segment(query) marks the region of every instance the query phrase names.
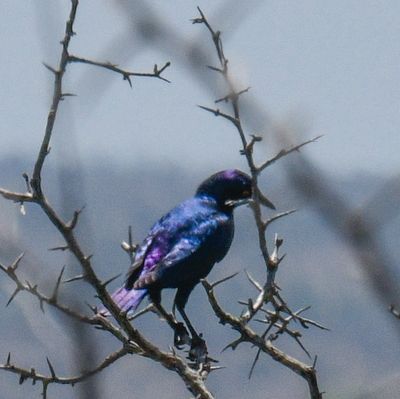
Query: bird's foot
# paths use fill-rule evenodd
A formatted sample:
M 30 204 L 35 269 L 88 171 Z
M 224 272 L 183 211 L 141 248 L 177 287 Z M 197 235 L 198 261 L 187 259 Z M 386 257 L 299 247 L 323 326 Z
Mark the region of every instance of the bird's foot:
M 186 328 L 182 322 L 178 322 L 175 326 L 174 331 L 174 346 L 179 349 L 182 349 L 182 346 L 191 344 L 191 340 L 188 332 Z
M 191 341 L 191 345 L 188 356 L 188 359 L 195 362 L 197 364 L 199 364 L 208 362 L 208 352 L 205 340 L 202 338 L 202 334 L 198 335 L 196 335 L 192 337 Z

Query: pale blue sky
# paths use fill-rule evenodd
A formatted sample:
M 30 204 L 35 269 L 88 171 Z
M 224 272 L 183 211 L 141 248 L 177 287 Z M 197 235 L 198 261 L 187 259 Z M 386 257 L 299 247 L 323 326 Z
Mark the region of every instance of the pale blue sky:
M 209 37 L 203 26 L 190 24 L 189 19 L 197 15 L 196 5 L 200 5 L 215 27 L 222 30 L 227 56 L 242 85 L 252 87 L 250 96 L 277 121 L 290 121 L 300 128 L 305 139 L 320 134 L 326 135 L 320 142 L 309 147 L 306 151 L 323 168 L 343 176 L 363 172 L 384 175 L 397 174 L 400 168 L 400 108 L 400 3 L 396 1 L 258 1 L 182 1 L 151 1 L 153 11 L 186 40 L 202 38 L 202 44 L 209 46 Z M 81 2 L 75 29 L 78 35 L 73 38 L 72 53 L 94 59 L 116 62 L 126 69 L 144 71 L 150 70 L 154 61 L 161 65 L 168 60 L 173 64 L 165 74 L 173 83 L 145 79 L 135 80 L 133 90 L 117 75 L 82 65 L 70 65 L 65 82 L 65 90 L 79 95 L 65 101 L 62 106 L 53 144 L 60 158 L 72 159 L 78 151 L 81 159 L 98 159 L 128 166 L 150 163 L 163 165 L 167 162 L 186 168 L 217 169 L 223 167 L 245 165 L 238 155 L 239 141 L 232 127 L 198 109 L 195 104 L 212 105 L 213 97 L 188 71 L 181 61 L 181 48 L 174 48 L 175 54 L 146 44 L 129 29 L 132 22 L 127 7 L 134 13 L 141 9 L 139 1 L 86 0 Z M 21 154 L 33 162 L 43 133 L 49 103 L 52 75 L 41 65 L 42 60 L 54 66 L 60 53 L 59 41 L 62 37 L 69 1 L 53 0 L 17 1 L 3 0 L 0 5 L 0 49 L 2 56 L 0 90 L 0 156 Z M 71 134 L 76 140 L 71 149 Z

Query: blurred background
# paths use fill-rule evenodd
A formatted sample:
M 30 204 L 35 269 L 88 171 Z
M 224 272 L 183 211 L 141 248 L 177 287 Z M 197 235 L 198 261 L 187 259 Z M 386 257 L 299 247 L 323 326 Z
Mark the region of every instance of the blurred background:
M 370 283 L 381 271 L 365 269 L 357 246 L 333 219 L 355 214 L 369 219 L 372 236 L 384 258 L 382 269 L 397 291 L 400 279 L 397 261 L 400 255 L 398 205 L 399 201 L 400 89 L 398 74 L 400 59 L 400 2 L 346 1 L 329 2 L 307 1 L 159 1 L 85 0 L 79 6 L 70 49 L 75 56 L 115 63 L 127 71 L 151 72 L 155 63 L 160 67 L 170 60 L 171 65 L 163 74 L 171 83 L 151 78 L 132 78 L 133 89 L 115 73 L 81 64 L 70 64 L 64 79 L 64 91 L 78 95 L 61 102 L 50 151 L 44 166 L 44 190 L 61 214 L 69 219 L 75 209 L 86 206 L 77 231 L 87 253 L 93 253 L 96 272 L 105 279 L 126 271 L 130 261 L 120 247 L 131 224 L 135 241 L 140 242 L 152 224 L 175 204 L 192 195 L 200 181 L 216 171 L 234 167 L 247 170 L 238 135 L 230 124 L 199 109 L 198 104 L 214 107 L 214 100 L 228 94 L 219 76 L 205 67 L 217 62 L 208 32 L 203 25 L 192 25 L 190 19 L 198 17 L 197 4 L 205 12 L 214 28 L 221 30 L 225 51 L 237 88 L 252 88 L 243 98 L 243 114 L 248 134 L 260 134 L 264 139 L 257 147 L 256 158 L 260 161 L 272 156 L 284 145 L 295 144 L 323 133 L 324 137 L 295 154 L 266 169 L 260 186 L 281 212 L 295 207 L 299 212 L 274 224 L 268 234 L 270 241 L 276 231 L 284 238 L 285 257 L 276 279 L 292 309 L 313 305 L 308 315 L 327 326 L 332 331 L 306 330 L 303 342 L 312 355 L 318 354 L 318 383 L 326 398 L 398 398 L 400 394 L 400 321 L 390 314 L 384 295 Z M 0 64 L 0 187 L 21 191 L 26 188 L 21 173 L 31 173 L 39 149 L 52 96 L 53 75 L 41 63 L 57 66 L 70 4 L 67 0 L 46 0 L 23 2 L 1 1 L 0 50 L 3 58 Z M 33 297 L 21 293 L 8 308 L 0 309 L 0 360 L 11 351 L 14 363 L 48 373 L 45 356 L 49 357 L 59 375 L 77 374 L 81 367 L 91 368 L 118 345 L 107 334 L 78 326 L 49 308 L 44 315 Z M 218 398 L 244 397 L 285 399 L 309 397 L 306 382 L 269 358 L 262 356 L 250 381 L 246 378 L 256 351 L 247 345 L 219 354 L 236 333 L 218 324 L 201 287 L 196 288 L 187 310 L 208 342 L 210 353 L 226 368 L 210 375 L 207 383 Z M 78 267 L 66 254 L 49 252 L 48 248 L 63 244 L 60 236 L 37 207 L 27 204 L 25 217 L 14 204 L 0 200 L 0 263 L 7 264 L 23 251 L 27 252 L 20 268 L 25 277 L 49 293 L 64 263 L 68 278 L 80 272 Z M 189 397 L 177 375 L 137 356 L 123 359 L 88 382 L 74 388 L 50 385 L 49 396 L 63 398 L 158 397 L 167 398 Z M 256 295 L 243 273 L 245 269 L 262 281 L 265 277 L 251 212 L 245 208 L 237 211 L 235 240 L 229 255 L 212 271 L 211 281 L 241 270 L 240 275 L 219 288 L 219 297 L 228 310 L 241 313 L 237 301 Z M 142 332 L 165 349 L 173 342 L 168 326 L 150 313 L 137 321 Z M 19 386 L 16 375 L 0 372 L 0 385 L 3 398 L 40 397 L 40 387 Z M 76 307 L 97 303 L 91 288 L 78 282 L 62 286 L 62 299 Z M 0 305 L 6 303 L 15 286 L 5 275 L 0 277 Z M 302 350 L 283 338 L 277 345 L 288 353 L 309 362 Z M 336 195 L 319 195 L 314 184 L 328 187 Z M 320 201 L 337 211 L 331 217 Z M 306 180 L 311 170 L 317 184 Z M 171 304 L 171 293 L 165 293 L 166 303 Z M 111 288 L 116 288 L 123 280 L 122 276 Z

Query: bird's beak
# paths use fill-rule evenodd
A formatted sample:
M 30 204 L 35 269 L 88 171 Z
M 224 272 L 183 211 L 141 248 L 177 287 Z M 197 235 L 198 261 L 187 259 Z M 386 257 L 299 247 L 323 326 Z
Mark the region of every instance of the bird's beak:
M 224 204 L 230 207 L 234 207 L 235 208 L 239 206 L 248 204 L 250 200 L 248 197 L 247 199 L 233 200 L 227 200 Z

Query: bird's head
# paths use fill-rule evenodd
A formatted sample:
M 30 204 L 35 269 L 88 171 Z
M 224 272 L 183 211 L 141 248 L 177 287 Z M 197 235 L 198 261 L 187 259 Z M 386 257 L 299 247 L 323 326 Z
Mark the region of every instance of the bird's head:
M 197 189 L 196 195 L 206 195 L 214 198 L 221 207 L 235 208 L 234 207 L 248 202 L 247 200 L 252 197 L 252 181 L 249 175 L 235 169 L 230 170 L 226 170 L 215 173 L 203 182 Z

